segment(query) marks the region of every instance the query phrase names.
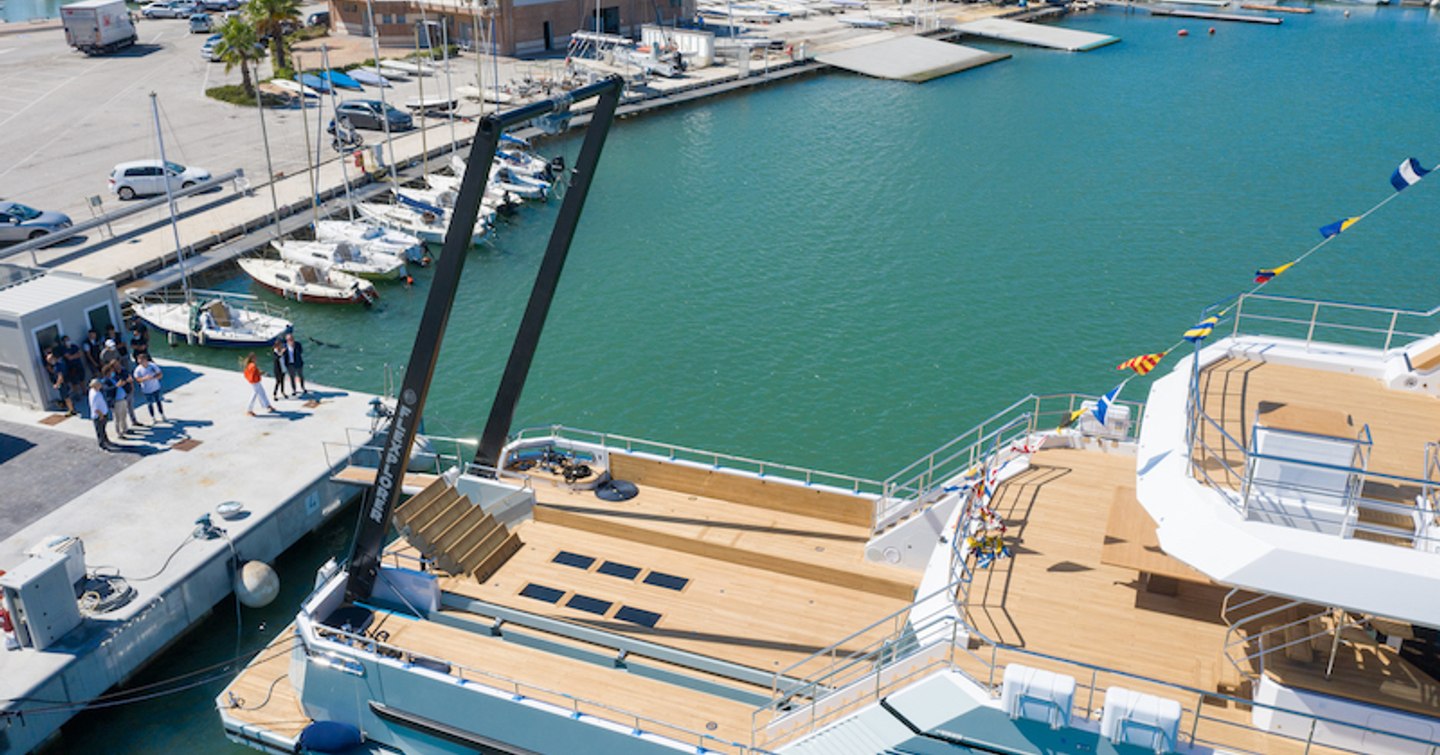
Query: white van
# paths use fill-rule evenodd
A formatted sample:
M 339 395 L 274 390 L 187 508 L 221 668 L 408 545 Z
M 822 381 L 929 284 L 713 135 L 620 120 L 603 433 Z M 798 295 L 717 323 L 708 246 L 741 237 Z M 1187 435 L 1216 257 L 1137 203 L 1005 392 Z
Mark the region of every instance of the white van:
M 111 172 L 109 178 L 110 191 L 123 200 L 129 200 L 137 196 L 163 194 L 166 190 L 163 178 L 168 175 L 172 192 L 211 180 L 211 173 L 206 169 L 170 162 L 162 169 L 161 160 L 143 160 L 118 164 Z

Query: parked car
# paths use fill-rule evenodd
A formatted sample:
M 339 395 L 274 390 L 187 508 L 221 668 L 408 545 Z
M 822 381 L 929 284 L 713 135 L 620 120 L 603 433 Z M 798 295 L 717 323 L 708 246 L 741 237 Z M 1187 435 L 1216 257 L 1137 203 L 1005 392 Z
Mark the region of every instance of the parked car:
M 152 159 L 117 164 L 109 175 L 109 189 L 124 201 L 138 196 L 162 194 L 166 191 L 164 178 L 168 175 L 171 191 L 186 188 L 211 180 L 211 173 L 206 169 L 169 162 L 162 168 L 162 161 Z
M 310 27 L 320 27 L 329 28 L 331 19 L 329 11 L 321 11 L 309 15 L 306 21 L 306 25 Z
M 239 0 L 200 0 L 199 5 L 202 10 L 220 12 L 237 10 L 239 6 Z
M 197 13 L 189 17 L 189 29 L 190 33 L 212 33 L 214 26 L 213 20 L 210 15 L 205 13 Z
M 217 53 L 217 48 L 222 35 L 219 34 L 213 34 L 207 38 L 200 49 L 200 56 L 205 60 L 211 62 L 219 62 L 220 58 Z
M 354 128 L 377 130 L 385 129 L 387 119 L 391 130 L 407 130 L 414 124 L 411 116 L 391 106 L 383 105 L 379 100 L 347 100 L 340 103 L 336 108 L 337 117 L 345 117 Z M 335 123 L 333 118 L 328 127 L 329 133 L 335 133 Z
M 144 6 L 141 10 L 141 15 L 148 19 L 171 18 L 188 18 L 198 11 L 198 6 L 191 0 L 159 0 Z
M 52 211 L 41 211 L 14 201 L 0 201 L 0 242 L 19 242 L 33 239 L 71 227 L 73 221 L 66 215 Z

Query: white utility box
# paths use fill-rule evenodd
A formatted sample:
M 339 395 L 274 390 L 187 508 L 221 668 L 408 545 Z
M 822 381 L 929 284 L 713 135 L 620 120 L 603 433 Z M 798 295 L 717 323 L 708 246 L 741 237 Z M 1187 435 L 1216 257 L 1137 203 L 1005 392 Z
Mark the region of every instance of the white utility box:
M 0 577 L 4 606 L 14 621 L 16 638 L 23 647 L 44 650 L 53 645 L 82 622 L 74 587 L 68 576 L 68 557 L 52 551 L 42 551 Z
M 53 535 L 44 538 L 29 549 L 25 551 L 25 555 L 33 557 L 45 552 L 53 552 L 64 556 L 67 560 L 66 569 L 72 586 L 85 578 L 86 574 L 85 554 L 83 541 L 77 537 L 69 536 Z

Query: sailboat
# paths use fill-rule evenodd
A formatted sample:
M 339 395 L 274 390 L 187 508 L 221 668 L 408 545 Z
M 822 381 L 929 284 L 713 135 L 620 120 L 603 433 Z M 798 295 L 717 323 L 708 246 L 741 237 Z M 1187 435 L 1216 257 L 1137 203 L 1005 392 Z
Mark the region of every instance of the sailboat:
M 395 280 L 405 275 L 405 260 L 395 255 L 366 253 L 351 241 L 316 241 L 280 240 L 271 242 L 282 260 L 327 268 L 369 280 Z
M 362 216 L 385 227 L 413 235 L 426 243 L 439 244 L 443 242 L 448 225 L 444 209 L 409 200 L 410 204 L 421 207 L 407 206 L 407 199 L 400 194 L 400 204 L 384 204 L 372 202 L 359 203 L 355 206 Z M 471 246 L 483 243 L 490 233 L 490 225 L 482 219 L 476 225 L 471 238 Z
M 287 299 L 312 303 L 345 304 L 363 304 L 368 306 L 378 299 L 378 293 L 371 282 L 333 269 L 281 260 L 260 258 L 242 258 L 237 264 L 258 284 Z
M 349 241 L 368 253 L 393 255 L 409 262 L 421 263 L 425 255 L 422 241 L 414 235 L 394 230 L 366 220 L 317 220 L 314 225 L 315 240 L 331 242 Z
M 131 310 L 151 328 L 165 333 L 170 342 L 181 340 L 202 345 L 245 347 L 264 346 L 294 328 L 281 312 L 247 295 L 191 289 L 177 228 L 174 201 L 167 181 L 166 188 L 171 226 L 176 246 L 181 275 L 182 296 L 178 298 L 159 292 L 131 298 Z M 162 162 L 166 159 L 163 135 L 160 126 L 157 95 L 151 92 L 152 110 Z

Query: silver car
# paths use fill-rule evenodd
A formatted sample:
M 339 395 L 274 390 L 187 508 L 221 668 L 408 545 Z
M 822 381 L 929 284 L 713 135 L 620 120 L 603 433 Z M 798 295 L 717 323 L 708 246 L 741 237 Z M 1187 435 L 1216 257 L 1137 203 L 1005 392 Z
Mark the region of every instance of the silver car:
M 33 239 L 63 230 L 72 226 L 72 220 L 66 215 L 58 212 L 37 210 L 17 202 L 0 200 L 0 242 L 19 242 Z

